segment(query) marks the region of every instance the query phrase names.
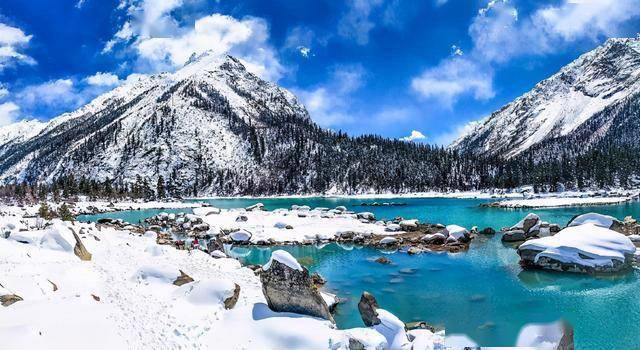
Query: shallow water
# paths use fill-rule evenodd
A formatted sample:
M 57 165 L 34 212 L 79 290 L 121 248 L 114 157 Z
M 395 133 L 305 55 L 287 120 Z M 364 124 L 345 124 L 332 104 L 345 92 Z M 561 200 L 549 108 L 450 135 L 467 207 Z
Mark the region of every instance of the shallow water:
M 473 242 L 469 252 L 456 254 L 442 253 L 428 253 L 412 256 L 403 253 L 383 252 L 368 248 L 330 244 L 323 247 L 307 246 L 289 246 L 281 248 L 289 251 L 312 271 L 317 271 L 329 281 L 326 288 L 347 301 L 338 307 L 336 320 L 341 328 L 363 326 L 357 310 L 357 303 L 362 292 L 366 290 L 374 294 L 382 307 L 391 311 L 405 321 L 423 320 L 429 323 L 446 327 L 448 334 L 464 333 L 483 346 L 513 346 L 522 325 L 533 322 L 551 322 L 563 317 L 575 326 L 576 349 L 640 349 L 640 338 L 635 330 L 635 324 L 640 318 L 640 299 L 637 295 L 640 288 L 640 272 L 635 270 L 625 275 L 603 278 L 557 273 L 521 271 L 515 249 L 502 245 L 497 234 L 494 238 L 480 237 Z M 244 207 L 261 201 L 268 210 L 305 204 L 314 207 L 334 207 L 342 204 L 355 211 L 372 211 L 379 218 L 417 218 L 424 222 L 499 228 L 512 225 L 533 210 L 544 220 L 564 226 L 573 215 L 594 211 L 623 219 L 626 215 L 640 216 L 640 203 L 636 201 L 624 205 L 528 210 L 518 209 L 480 208 L 480 204 L 488 201 L 476 199 L 387 199 L 369 200 L 334 198 L 312 198 L 296 199 L 283 198 L 279 199 L 224 199 L 206 200 L 213 205 L 222 208 Z M 265 263 L 274 247 L 236 247 L 230 253 L 247 263 Z M 168 212 L 191 211 L 190 210 L 151 210 L 102 214 L 81 217 L 85 220 L 95 220 L 99 217 L 115 217 L 134 223 L 163 211 Z M 403 202 L 406 206 L 360 207 L 361 202 Z M 385 254 L 394 262 L 390 265 L 381 265 L 370 260 Z
M 480 237 L 467 254 L 428 253 L 412 256 L 402 253 L 389 253 L 385 255 L 393 261 L 392 265 L 382 265 L 371 261 L 384 253 L 371 248 L 361 247 L 342 247 L 336 244 L 330 244 L 323 247 L 305 246 L 234 248 L 229 252 L 246 263 L 266 263 L 272 249 L 284 249 L 290 252 L 312 271 L 317 271 L 328 280 L 327 290 L 347 300 L 339 305 L 335 317 L 339 328 L 363 327 L 357 308 L 357 303 L 362 292 L 366 290 L 374 294 L 382 307 L 392 312 L 406 322 L 420 320 L 445 327 L 448 334 L 464 333 L 482 346 L 513 346 L 523 325 L 533 322 L 551 322 L 563 317 L 575 326 L 576 349 L 636 349 L 640 347 L 640 340 L 634 326 L 640 316 L 640 299 L 636 296 L 640 286 L 637 270 L 622 276 L 599 278 L 569 274 L 523 271 L 519 266 L 515 249 L 504 247 L 497 236 L 490 239 Z
M 126 222 L 133 224 L 143 224 L 145 219 L 156 215 L 162 212 L 169 213 L 178 213 L 182 212 L 187 213 L 192 213 L 192 209 L 186 208 L 182 208 L 180 209 L 154 209 L 132 210 L 128 210 L 115 212 L 111 212 L 87 215 L 79 215 L 76 219 L 79 221 L 89 221 L 94 222 L 102 218 L 121 219 Z

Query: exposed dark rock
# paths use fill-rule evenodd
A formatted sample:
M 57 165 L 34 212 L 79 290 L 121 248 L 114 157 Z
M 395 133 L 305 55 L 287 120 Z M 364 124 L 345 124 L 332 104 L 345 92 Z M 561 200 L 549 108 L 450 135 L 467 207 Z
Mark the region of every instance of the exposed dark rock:
M 500 239 L 504 242 L 515 242 L 522 241 L 526 240 L 527 237 L 524 230 L 518 229 L 514 229 L 516 230 L 512 230 L 504 232 L 502 238 Z
M 73 235 L 76 242 L 76 243 L 74 247 L 74 254 L 79 257 L 82 261 L 89 261 L 92 259 L 92 255 L 88 252 L 81 240 L 80 238 L 72 228 L 71 230 Z
M 574 350 L 574 329 L 568 322 L 564 321 L 562 323 L 563 331 L 563 335 L 556 349 L 557 350 Z
M 177 286 L 181 286 L 183 285 L 194 281 L 194 279 L 189 276 L 184 272 L 182 270 L 178 270 L 180 271 L 180 277 L 179 275 L 173 283 L 173 284 Z
M 381 256 L 374 260 L 376 262 L 382 264 L 391 264 L 391 260 L 388 258 L 384 256 Z
M 236 304 L 238 300 L 241 288 L 238 284 L 235 284 L 234 292 L 233 295 L 228 298 L 224 300 L 224 303 L 225 309 L 232 309 Z
M 0 304 L 5 307 L 7 307 L 19 301 L 20 301 L 24 300 L 19 296 L 15 294 L 8 294 L 6 295 L 1 295 L 0 298 Z
M 377 301 L 373 295 L 366 291 L 362 295 L 360 300 L 358 304 L 358 309 L 365 326 L 369 327 L 380 324 L 380 320 L 376 310 L 380 308 Z
M 335 322 L 326 303 L 313 283 L 308 271 L 306 268 L 302 267 L 302 271 L 297 269 L 292 268 L 287 265 L 280 262 L 276 259 L 272 259 L 268 269 L 261 272 L 260 277 L 262 284 L 262 290 L 266 300 L 270 309 L 277 312 L 292 312 L 326 319 Z
M 497 232 L 494 229 L 490 227 L 487 227 L 480 231 L 479 230 L 479 234 L 488 235 L 493 235 Z

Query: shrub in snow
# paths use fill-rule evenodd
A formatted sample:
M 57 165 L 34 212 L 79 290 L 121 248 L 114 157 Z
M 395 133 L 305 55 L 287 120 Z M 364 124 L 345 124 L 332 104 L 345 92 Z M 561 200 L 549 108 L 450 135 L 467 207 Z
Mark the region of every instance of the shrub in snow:
M 578 226 L 568 227 L 553 236 L 530 240 L 523 243 L 518 249 L 522 265 L 526 267 L 534 267 L 554 270 L 586 273 L 609 272 L 616 272 L 630 267 L 636 248 L 629 238 L 617 232 L 598 226 L 593 223 L 588 223 Z

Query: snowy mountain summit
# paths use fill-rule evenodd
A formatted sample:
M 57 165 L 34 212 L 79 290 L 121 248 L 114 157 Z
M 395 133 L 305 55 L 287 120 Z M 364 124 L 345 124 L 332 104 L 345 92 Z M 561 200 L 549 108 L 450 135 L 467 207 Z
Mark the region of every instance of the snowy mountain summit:
M 549 78 L 537 84 L 533 89 L 474 125 L 468 132 L 453 143 L 450 148 L 478 154 L 492 155 L 511 158 L 533 148 L 537 152 L 547 152 L 554 148 L 559 149 L 572 148 L 572 142 L 578 141 L 581 149 L 587 150 L 606 140 L 631 137 L 638 129 L 630 128 L 638 119 L 632 107 L 637 104 L 640 90 L 640 38 L 615 38 L 608 40 L 602 45 L 580 57 Z M 622 129 L 627 124 L 627 131 Z
M 373 136 L 349 137 L 343 133 L 322 129 L 312 121 L 306 109 L 292 93 L 249 72 L 239 59 L 208 52 L 191 58 L 185 66 L 175 72 L 129 78 L 126 83 L 98 97 L 85 106 L 24 132 L 24 127 L 13 125 L 0 129 L 0 183 L 26 182 L 30 184 L 72 179 L 76 183 L 98 182 L 102 188 L 135 189 L 140 193 L 154 192 L 160 182 L 171 195 L 314 193 L 338 193 L 374 191 L 422 191 L 440 186 L 446 188 L 462 183 L 467 184 L 474 171 L 462 171 L 453 176 L 449 172 L 450 166 L 433 166 L 436 161 L 463 162 L 448 153 L 431 147 Z M 473 163 L 465 162 L 464 167 L 472 167 Z

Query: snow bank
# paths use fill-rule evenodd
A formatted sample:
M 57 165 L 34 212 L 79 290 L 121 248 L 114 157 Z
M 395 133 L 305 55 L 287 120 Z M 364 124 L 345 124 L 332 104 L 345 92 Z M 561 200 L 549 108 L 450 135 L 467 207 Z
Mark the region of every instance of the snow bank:
M 626 255 L 634 255 L 636 248 L 629 238 L 617 232 L 596 225 L 592 223 L 587 223 L 582 225 L 565 228 L 555 235 L 527 241 L 520 245 L 519 251 L 528 250 L 537 251 L 534 262 L 538 262 L 544 256 L 565 263 L 574 263 L 582 266 L 597 267 L 613 266 L 613 259 L 624 264 Z
M 27 245 L 0 235 L 0 273 L 3 290 L 20 295 L 24 300 L 0 310 L 0 337 L 3 349 L 87 348 L 104 349 L 176 349 L 180 348 L 211 349 L 326 349 L 334 339 L 345 339 L 345 331 L 338 330 L 328 321 L 296 314 L 277 313 L 268 309 L 259 278 L 250 269 L 241 267 L 237 260 L 224 258 L 214 259 L 200 251 L 189 251 L 157 246 L 153 238 L 131 235 L 129 231 L 103 227 L 99 231 L 95 224 L 77 223 L 73 226 L 92 256 L 91 262 L 82 261 L 71 252 L 50 249 L 64 245 L 59 236 L 48 230 L 30 230 L 19 233 L 33 242 Z M 232 290 L 232 284 L 240 285 L 240 298 L 230 311 L 220 306 Z M 196 281 L 178 287 L 172 284 L 181 269 Z M 364 329 L 348 331 L 363 335 L 363 343 L 374 344 L 376 337 Z M 60 223 L 62 229 L 55 231 L 70 244 L 74 243 L 65 223 Z M 0 227 L 10 220 L 0 214 Z
M 450 237 L 454 237 L 458 240 L 464 237 L 469 235 L 469 231 L 465 228 L 457 225 L 447 225 L 446 228 L 447 232 L 448 232 Z
M 588 214 L 583 214 L 576 217 L 569 223 L 569 227 L 577 226 L 585 224 L 592 224 L 600 227 L 607 228 L 611 228 L 613 224 L 617 219 L 611 216 L 601 214 L 597 213 L 586 213 Z
M 234 295 L 235 283 L 228 279 L 208 279 L 185 284 L 178 288 L 173 295 L 177 298 L 183 298 L 190 303 L 200 305 L 206 305 L 210 304 L 220 306 L 222 307 L 226 299 Z
M 251 233 L 251 237 L 247 237 L 243 242 L 259 243 L 272 240 L 279 243 L 288 242 L 294 242 L 301 243 L 336 239 L 342 232 L 348 232 L 363 236 L 380 235 L 394 235 L 402 233 L 402 231 L 387 231 L 387 226 L 376 224 L 372 222 L 362 222 L 358 219 L 356 214 L 352 214 L 335 210 L 325 211 L 298 206 L 295 210 L 281 209 L 270 211 L 247 211 L 243 209 L 226 209 L 215 215 L 208 215 L 200 216 L 204 222 L 213 228 L 227 232 L 245 230 Z M 203 214 L 207 208 L 194 209 L 194 213 Z M 235 221 L 238 216 L 245 216 L 247 221 Z M 331 216 L 327 216 L 330 212 Z
M 283 250 L 276 250 L 273 251 L 269 260 L 266 264 L 262 267 L 265 271 L 269 269 L 273 261 L 275 260 L 293 269 L 301 271 L 303 270 L 302 267 L 294 257 L 289 253 Z
M 516 199 L 498 202 L 492 205 L 507 208 L 535 208 L 568 207 L 580 206 L 603 205 L 608 205 L 624 203 L 632 199 L 629 197 L 588 197 L 584 198 L 580 197 L 546 197 L 542 198 Z
M 548 324 L 526 324 L 521 330 L 518 336 L 516 346 L 521 347 L 530 347 L 539 350 L 556 350 L 564 334 L 563 322 L 559 321 Z
M 389 349 L 397 350 L 404 349 L 410 350 L 413 346 L 409 340 L 405 331 L 405 324 L 393 314 L 383 309 L 376 309 L 378 319 L 382 322 L 379 324 L 372 327 L 386 338 Z

